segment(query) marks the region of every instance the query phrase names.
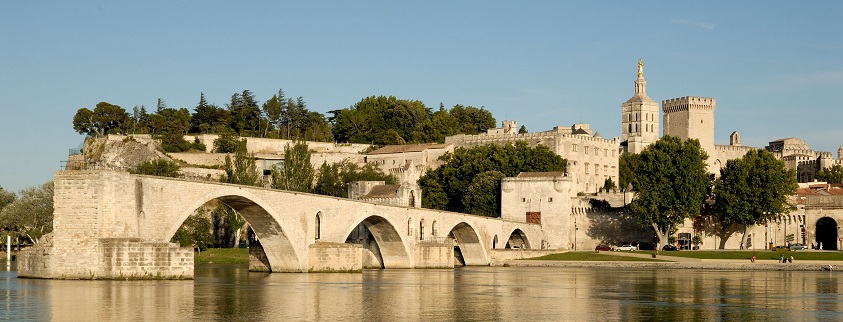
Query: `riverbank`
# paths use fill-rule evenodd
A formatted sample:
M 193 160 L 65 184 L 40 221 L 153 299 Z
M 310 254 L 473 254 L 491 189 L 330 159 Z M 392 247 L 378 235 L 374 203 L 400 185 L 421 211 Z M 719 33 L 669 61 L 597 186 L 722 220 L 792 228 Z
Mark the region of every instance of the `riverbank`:
M 744 270 L 751 271 L 755 270 L 776 271 L 819 271 L 830 265 L 835 269 L 839 269 L 843 270 L 843 262 L 825 262 L 815 261 L 799 263 L 773 263 L 747 262 L 743 263 L 718 261 L 714 262 L 643 262 L 621 261 L 561 261 L 539 260 L 510 260 L 498 263 L 493 266 L 516 267 L 548 267 L 571 268 L 609 268 L 616 269 L 620 268 L 639 269 L 695 269 L 718 270 Z
M 793 263 L 781 263 L 772 255 L 758 253 L 758 258 L 754 263 L 747 259 L 707 258 L 706 259 L 659 254 L 654 257 L 652 253 L 644 252 L 583 252 L 592 255 L 596 260 L 579 260 L 575 257 L 570 257 L 578 253 L 559 253 L 575 260 L 555 260 L 551 257 L 545 256 L 543 260 L 538 258 L 532 259 L 508 260 L 493 263 L 492 266 L 520 267 L 553 267 L 576 268 L 614 268 L 667 269 L 694 269 L 717 270 L 754 270 L 777 271 L 817 271 L 830 267 L 843 270 L 843 261 L 837 260 L 797 260 Z M 658 259 L 658 261 L 616 261 L 612 259 L 618 256 L 641 259 Z M 678 255 L 689 255 L 676 252 L 669 252 L 665 254 Z M 805 257 L 804 253 L 800 253 L 797 257 Z M 834 255 L 832 258 L 837 259 Z

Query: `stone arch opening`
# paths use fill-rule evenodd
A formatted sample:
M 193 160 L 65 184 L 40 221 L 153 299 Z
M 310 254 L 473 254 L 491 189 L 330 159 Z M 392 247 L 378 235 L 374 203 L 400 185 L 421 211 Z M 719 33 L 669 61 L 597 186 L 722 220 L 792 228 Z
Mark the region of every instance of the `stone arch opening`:
M 354 226 L 347 236 L 346 243 L 360 244 L 366 252 L 364 253 L 363 264 L 363 268 L 411 268 L 409 254 L 405 245 L 404 241 L 395 226 L 386 219 L 379 216 L 371 216 Z
M 510 235 L 505 246 L 506 249 L 527 249 L 531 248 L 529 242 L 525 233 L 520 229 L 515 229 Z
M 419 240 L 424 240 L 424 218 L 420 219 L 419 228 Z
M 452 228 L 448 236 L 454 239 L 454 249 L 455 265 L 469 266 L 476 265 L 488 265 L 489 263 L 485 250 L 475 229 L 463 221 Z
M 492 249 L 496 249 L 498 245 L 498 236 L 496 235 L 494 235 L 492 242 Z
M 322 212 L 320 211 L 316 213 L 315 220 L 315 238 L 313 239 L 318 240 L 321 238 L 321 222 Z
M 413 190 L 410 190 L 408 204 L 409 207 L 415 207 L 415 194 Z
M 826 250 L 837 250 L 838 236 L 838 225 L 836 221 L 829 217 L 821 217 L 816 224 L 816 246 L 819 250 L 821 244 L 821 249 Z
M 240 195 L 226 194 L 224 192 L 217 196 L 212 195 L 189 207 L 187 212 L 182 213 L 178 219 L 171 227 L 167 233 L 167 240 L 174 236 L 179 227 L 198 209 L 209 201 L 215 199 L 237 212 L 245 221 L 250 230 L 249 245 L 250 262 L 249 271 L 286 272 L 304 272 L 303 268 L 299 261 L 299 257 L 290 239 L 290 232 L 286 231 L 267 209 L 262 202 L 253 197 L 248 197 Z

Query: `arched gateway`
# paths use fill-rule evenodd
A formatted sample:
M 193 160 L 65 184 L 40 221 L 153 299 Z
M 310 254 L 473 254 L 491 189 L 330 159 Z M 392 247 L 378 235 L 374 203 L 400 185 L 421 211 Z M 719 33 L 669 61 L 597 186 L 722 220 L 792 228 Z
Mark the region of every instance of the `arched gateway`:
M 249 247 L 253 269 L 280 272 L 359 271 L 363 265 L 365 250 L 370 250 L 383 268 L 453 267 L 456 249 L 466 265 L 490 265 L 491 244 L 483 243 L 501 236 L 508 236 L 507 245 L 530 248 L 529 240 L 544 240 L 542 225 L 418 208 L 384 205 L 333 197 L 225 184 L 136 175 L 118 171 L 95 170 L 91 171 L 58 171 L 55 176 L 54 231 L 39 243 L 19 255 L 18 273 L 22 277 L 88 279 L 115 278 L 193 278 L 193 251 L 168 242 L 188 216 L 210 200 L 218 200 L 239 212 L 254 231 L 258 247 Z M 372 243 L 365 245 L 347 242 L 354 228 L 364 226 L 371 234 Z M 436 223 L 437 229 L 449 233 L 434 232 L 428 223 Z
M 838 238 L 838 225 L 836 221 L 829 217 L 821 217 L 816 224 L 816 247 L 825 250 L 837 250 Z

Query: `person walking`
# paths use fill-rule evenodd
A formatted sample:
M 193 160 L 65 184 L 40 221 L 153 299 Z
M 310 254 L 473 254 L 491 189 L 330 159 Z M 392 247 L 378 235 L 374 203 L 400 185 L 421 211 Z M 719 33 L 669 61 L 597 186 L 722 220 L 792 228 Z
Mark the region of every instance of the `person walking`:
M 788 260 L 789 263 L 792 263 L 794 258 L 793 257 L 792 255 L 791 255 Z
M 784 254 L 780 254 L 780 263 L 786 263 L 784 256 Z

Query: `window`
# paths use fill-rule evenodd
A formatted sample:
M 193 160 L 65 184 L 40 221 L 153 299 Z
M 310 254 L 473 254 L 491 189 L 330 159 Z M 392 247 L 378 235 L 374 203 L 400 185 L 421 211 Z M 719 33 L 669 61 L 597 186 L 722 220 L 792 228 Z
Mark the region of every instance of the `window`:
M 573 152 L 577 152 L 578 151 L 578 147 L 577 144 L 573 144 L 572 146 L 572 150 Z
M 423 240 L 424 238 L 424 219 L 422 219 L 420 220 L 419 229 L 420 227 L 419 232 L 420 232 L 419 236 L 419 240 Z
M 590 147 L 586 146 L 584 150 L 585 154 L 587 155 L 589 154 L 588 149 L 589 151 Z
M 599 149 L 600 148 L 596 147 L 594 149 L 594 154 L 595 156 L 599 156 Z
M 553 202 L 553 198 L 552 197 L 548 197 L 548 202 Z
M 435 219 L 432 223 L 431 230 L 431 234 L 432 236 L 436 236 L 437 234 L 437 223 Z
M 589 174 L 589 163 L 585 163 L 585 174 Z
M 526 198 L 522 197 L 521 200 L 522 202 L 526 202 Z
M 604 157 L 608 156 L 608 149 L 604 149 Z
M 410 236 L 412 235 L 412 229 L 411 231 L 412 225 L 411 226 L 412 221 L 412 217 L 411 216 L 408 220 L 407 227 L 407 235 Z
M 316 214 L 315 221 L 315 240 L 319 240 L 321 237 L 321 212 L 319 212 Z

